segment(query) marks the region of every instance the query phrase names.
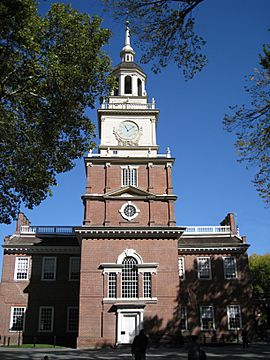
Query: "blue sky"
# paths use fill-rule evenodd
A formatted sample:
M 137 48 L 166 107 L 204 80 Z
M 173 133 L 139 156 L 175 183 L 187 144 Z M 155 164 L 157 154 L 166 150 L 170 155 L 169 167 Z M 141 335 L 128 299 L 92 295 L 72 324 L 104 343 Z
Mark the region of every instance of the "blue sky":
M 235 136 L 224 131 L 222 121 L 230 105 L 247 103 L 249 99 L 244 91 L 245 76 L 253 73 L 253 69 L 258 65 L 258 55 L 261 51 L 263 44 L 269 42 L 270 33 L 269 28 L 270 0 L 205 0 L 195 11 L 197 32 L 206 39 L 205 52 L 208 58 L 208 63 L 204 70 L 189 82 L 185 82 L 179 70 L 172 64 L 159 75 L 152 74 L 149 66 L 142 65 L 148 75 L 147 86 L 148 97 L 156 99 L 156 104 L 160 111 L 157 138 L 161 153 L 165 153 L 167 146 L 171 148 L 172 156 L 176 158 L 173 173 L 174 192 L 178 197 L 176 208 L 177 225 L 218 225 L 228 212 L 236 213 L 241 235 L 246 235 L 250 245 L 249 254 L 256 252 L 262 254 L 269 251 L 270 231 L 270 208 L 266 210 L 251 181 L 257 169 L 246 169 L 245 165 L 237 163 L 237 156 L 234 146 Z M 58 186 L 53 189 L 53 197 L 47 199 L 38 208 L 24 211 L 34 225 L 82 225 L 83 209 L 81 197 L 85 190 L 85 174 L 82 158 L 73 170 L 58 177 Z M 106 49 L 111 57 L 114 65 L 120 62 L 119 54 L 124 42 L 124 22 L 113 22 L 110 13 L 104 11 L 100 0 L 75 0 L 66 2 L 83 12 L 100 15 L 104 20 L 103 26 L 111 28 L 113 35 Z M 1 239 L 15 230 L 15 223 L 8 225 L 1 225 L 0 230 Z M 40 9 L 44 13 L 52 1 L 41 1 Z M 89 115 L 96 125 L 96 111 L 88 111 Z M 133 47 L 139 60 L 139 52 L 131 38 Z

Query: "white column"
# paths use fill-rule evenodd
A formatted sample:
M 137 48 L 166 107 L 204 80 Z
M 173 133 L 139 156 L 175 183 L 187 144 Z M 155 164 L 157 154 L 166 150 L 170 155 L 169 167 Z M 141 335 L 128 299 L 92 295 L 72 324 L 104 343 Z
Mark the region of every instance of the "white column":
M 123 95 L 124 93 L 124 80 L 125 76 L 122 74 L 120 74 L 119 89 L 119 95 Z
M 131 75 L 132 83 L 132 96 L 138 96 L 138 91 L 137 80 L 137 76 L 133 75 Z
M 151 119 L 152 135 L 152 145 L 156 145 L 156 123 L 155 119 Z

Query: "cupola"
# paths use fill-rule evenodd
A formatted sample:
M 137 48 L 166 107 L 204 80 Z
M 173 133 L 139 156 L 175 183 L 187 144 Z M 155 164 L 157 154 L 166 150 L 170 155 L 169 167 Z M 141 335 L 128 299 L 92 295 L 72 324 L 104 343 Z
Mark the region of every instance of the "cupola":
M 126 21 L 125 36 L 125 44 L 120 53 L 121 63 L 117 65 L 113 71 L 113 75 L 117 78 L 117 85 L 112 94 L 112 96 L 131 97 L 146 97 L 147 95 L 145 90 L 146 76 L 144 72 L 141 67 L 134 62 L 135 52 L 131 46 L 129 23 L 130 22 Z

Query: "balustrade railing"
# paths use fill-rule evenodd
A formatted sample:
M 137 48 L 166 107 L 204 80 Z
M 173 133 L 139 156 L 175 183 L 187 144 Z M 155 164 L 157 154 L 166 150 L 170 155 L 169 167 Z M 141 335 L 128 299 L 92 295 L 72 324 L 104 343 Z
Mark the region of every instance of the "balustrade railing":
M 112 109 L 121 110 L 132 109 L 147 110 L 151 110 L 155 109 L 155 103 L 147 103 L 143 104 L 139 103 L 131 103 L 127 102 L 125 103 L 102 103 L 101 105 L 101 109 Z
M 195 234 L 210 233 L 214 234 L 219 233 L 230 233 L 231 231 L 231 230 L 230 226 L 187 226 L 185 231 L 184 234 Z
M 23 234 L 70 234 L 74 233 L 74 227 L 70 226 L 21 226 L 20 233 Z
M 21 226 L 20 233 L 23 234 L 73 234 L 74 232 L 74 227 L 70 226 Z M 231 232 L 230 226 L 187 226 L 184 232 L 184 234 L 227 234 Z

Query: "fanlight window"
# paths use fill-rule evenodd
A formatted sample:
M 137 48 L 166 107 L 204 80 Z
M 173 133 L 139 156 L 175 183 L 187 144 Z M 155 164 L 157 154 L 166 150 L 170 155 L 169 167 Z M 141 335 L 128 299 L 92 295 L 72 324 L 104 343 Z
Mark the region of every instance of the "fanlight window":
M 128 256 L 123 260 L 122 279 L 122 297 L 125 298 L 137 298 L 138 296 L 138 276 L 137 261 L 134 257 Z

